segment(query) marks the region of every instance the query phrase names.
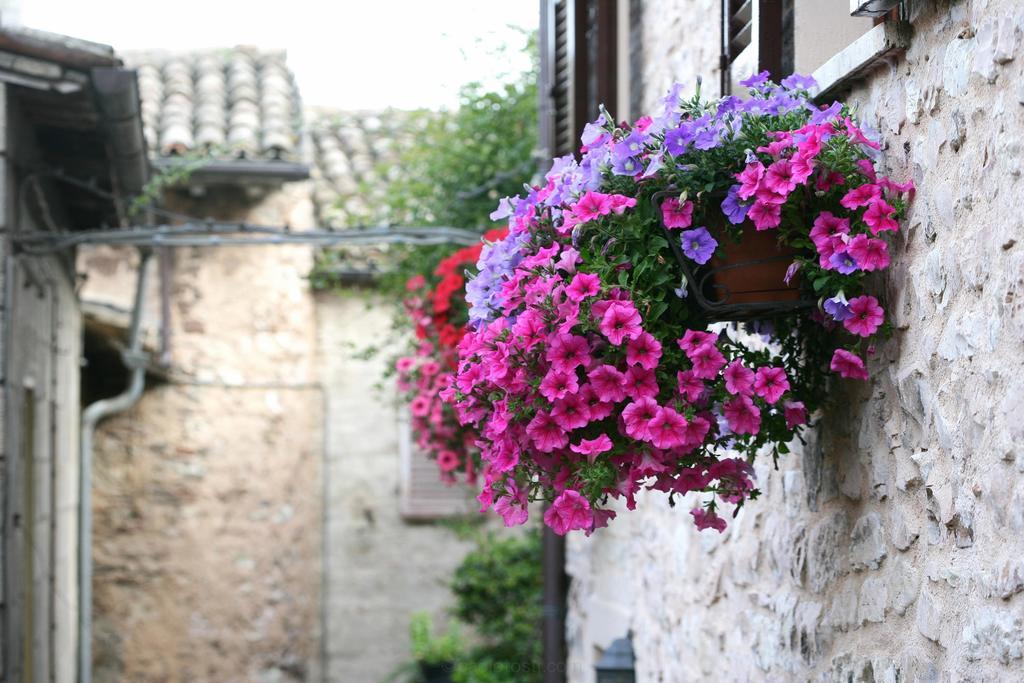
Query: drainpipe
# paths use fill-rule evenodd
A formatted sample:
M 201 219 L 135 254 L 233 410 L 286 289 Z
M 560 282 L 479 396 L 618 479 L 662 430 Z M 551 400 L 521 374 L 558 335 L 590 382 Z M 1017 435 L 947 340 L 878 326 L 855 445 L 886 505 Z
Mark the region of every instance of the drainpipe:
M 565 538 L 556 534 L 552 529 L 544 525 L 542 533 L 542 573 L 543 579 L 542 602 L 542 644 L 543 683 L 565 683 L 567 678 L 566 663 L 565 620 L 568 585 L 568 578 L 565 571 Z
M 92 468 L 93 440 L 97 425 L 103 419 L 131 408 L 141 396 L 144 388 L 146 356 L 142 351 L 141 318 L 147 279 L 147 266 L 152 253 L 150 249 L 140 249 L 140 254 L 134 304 L 131 317 L 127 349 L 122 354 L 123 361 L 131 373 L 127 388 L 116 396 L 94 402 L 84 409 L 81 417 L 79 515 L 79 627 L 78 631 L 79 649 L 79 683 L 92 683 L 92 515 Z

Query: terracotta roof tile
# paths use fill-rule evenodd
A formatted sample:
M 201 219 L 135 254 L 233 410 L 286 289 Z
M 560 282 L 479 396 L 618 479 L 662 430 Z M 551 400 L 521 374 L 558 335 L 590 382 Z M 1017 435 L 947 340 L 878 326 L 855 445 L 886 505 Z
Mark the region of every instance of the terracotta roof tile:
M 182 53 L 155 51 L 124 54 L 125 61 L 138 69 L 145 135 L 154 156 L 171 156 L 194 152 L 208 152 L 220 159 L 240 158 L 244 159 L 301 161 L 303 128 L 300 97 L 294 76 L 287 67 L 285 52 L 238 46 L 234 49 L 198 51 Z
M 375 112 L 316 110 L 309 114 L 313 162 L 314 198 L 319 222 L 325 226 L 341 228 L 371 223 L 379 223 L 395 217 L 389 215 L 386 176 L 393 178 L 402 173 L 397 164 L 402 150 L 428 122 L 430 113 L 422 111 L 389 110 Z

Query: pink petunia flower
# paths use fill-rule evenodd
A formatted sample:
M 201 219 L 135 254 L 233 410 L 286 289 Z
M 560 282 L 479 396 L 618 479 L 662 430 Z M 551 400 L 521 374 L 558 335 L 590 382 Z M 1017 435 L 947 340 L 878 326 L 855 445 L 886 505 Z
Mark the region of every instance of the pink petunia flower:
M 801 152 L 794 156 L 791 163 L 791 177 L 794 182 L 800 184 L 805 184 L 815 169 L 815 163 L 812 155 Z
M 788 428 L 792 429 L 800 425 L 806 424 L 807 420 L 807 411 L 803 402 L 797 401 L 786 401 L 783 405 L 783 410 L 786 423 Z
M 659 405 L 651 398 L 641 398 L 629 404 L 622 412 L 622 417 L 625 427 L 626 435 L 637 440 L 648 440 L 650 436 L 650 422 L 658 415 Z
M 655 447 L 665 449 L 674 448 L 683 442 L 685 430 L 687 423 L 686 418 L 671 408 L 661 407 L 655 416 L 647 425 L 650 441 Z
M 789 390 L 790 386 L 784 369 L 777 367 L 761 367 L 756 370 L 753 387 L 755 394 L 763 398 L 769 403 L 776 403 L 787 390 Z
M 589 373 L 589 385 L 601 401 L 614 403 L 622 400 L 626 397 L 625 378 L 622 373 L 612 366 L 606 364 L 598 367 Z
M 697 416 L 689 420 L 683 432 L 682 445 L 688 448 L 692 448 L 702 444 L 710 430 L 710 423 L 707 419 Z
M 682 338 L 677 341 L 678 346 L 684 351 L 689 352 L 694 350 L 707 343 L 716 343 L 718 339 L 719 334 L 695 330 L 687 330 Z
M 567 432 L 584 426 L 590 422 L 589 408 L 581 397 L 577 394 L 571 394 L 555 402 L 550 415 L 560 427 Z
M 410 403 L 410 412 L 415 417 L 426 417 L 430 411 L 430 400 L 427 396 L 421 395 L 417 395 Z
M 623 301 L 614 301 L 607 306 L 599 325 L 599 329 L 613 345 L 620 345 L 624 339 L 636 339 L 642 332 L 640 316 L 631 302 Z
M 748 213 L 748 216 L 755 226 L 756 230 L 763 230 L 776 227 L 781 223 L 781 204 L 768 203 L 758 200 L 751 207 Z
M 566 294 L 570 300 L 578 302 L 590 297 L 595 296 L 600 292 L 600 279 L 598 275 L 587 273 L 577 273 L 566 290 Z
M 753 393 L 754 379 L 754 372 L 744 366 L 740 360 L 734 360 L 725 369 L 724 374 L 726 390 L 731 394 L 738 394 L 749 395 Z
M 572 373 L 577 367 L 589 365 L 591 361 L 589 345 L 584 337 L 570 334 L 558 334 L 551 342 L 544 356 L 554 370 L 565 373 Z
M 765 174 L 763 182 L 764 186 L 778 195 L 787 196 L 795 189 L 797 182 L 793 179 L 791 163 L 788 159 L 782 159 L 775 162 L 769 166 Z
M 678 391 L 686 398 L 686 400 L 692 402 L 697 400 L 705 390 L 705 386 L 702 380 L 696 376 L 692 370 L 686 370 L 677 372 Z
M 538 450 L 547 453 L 565 447 L 569 440 L 568 436 L 552 415 L 541 412 L 536 414 L 527 426 L 526 430 Z
M 852 315 L 843 322 L 844 327 L 852 333 L 866 338 L 875 332 L 884 320 L 884 311 L 875 297 L 868 295 L 863 295 L 849 300 L 848 307 Z
M 540 393 L 551 402 L 565 397 L 566 395 L 577 392 L 579 387 L 576 372 L 567 373 L 552 369 L 546 374 L 539 387 Z
M 591 191 L 587 191 L 571 209 L 574 216 L 579 223 L 587 222 L 608 214 L 612 211 L 612 198 L 608 195 Z
M 755 435 L 760 431 L 761 417 L 760 411 L 754 404 L 750 397 L 744 395 L 740 395 L 725 403 L 722 410 L 730 429 L 737 435 L 748 434 Z
M 593 439 L 582 439 L 579 444 L 570 444 L 570 450 L 579 454 L 588 456 L 588 462 L 593 463 L 597 455 L 611 450 L 613 446 L 611 439 L 606 434 L 602 434 Z
M 397 360 L 396 365 L 396 370 L 399 372 L 407 372 L 413 368 L 415 364 L 415 358 L 411 357 L 402 357 Z
M 689 512 L 694 518 L 694 523 L 698 530 L 714 529 L 721 533 L 727 528 L 727 523 L 713 511 L 708 510 L 704 508 L 695 508 Z
M 524 524 L 529 518 L 528 499 L 525 491 L 520 491 L 514 481 L 505 481 L 505 495 L 498 497 L 493 504 L 494 511 L 501 516 L 506 527 L 510 527 Z
M 636 366 L 627 369 L 624 375 L 624 384 L 626 395 L 633 399 L 637 399 L 656 396 L 659 392 L 655 371 Z
M 836 349 L 830 363 L 830 369 L 844 378 L 850 378 L 864 380 L 868 380 L 868 374 L 863 361 L 860 357 L 844 349 Z
M 566 489 L 556 498 L 545 512 L 544 517 L 545 524 L 558 534 L 563 535 L 573 530 L 588 529 L 593 525 L 593 516 L 588 500 L 578 492 L 572 489 Z
M 686 355 L 690 359 L 693 364 L 693 371 L 695 376 L 702 379 L 712 379 L 716 378 L 719 371 L 726 363 L 725 358 L 714 344 L 710 343 L 706 343 L 692 351 L 688 351 Z
M 869 227 L 874 235 L 884 231 L 897 231 L 899 226 L 894 217 L 896 210 L 883 199 L 878 197 L 873 200 L 868 208 L 863 215 L 863 220 Z
M 662 354 L 662 348 L 660 343 L 649 332 L 644 332 L 635 339 L 631 340 L 627 343 L 627 351 L 626 353 L 627 363 L 631 365 L 639 365 L 646 369 L 652 369 L 656 367 Z
M 848 234 L 850 230 L 850 226 L 849 219 L 836 217 L 830 211 L 822 211 L 815 220 L 809 235 L 813 243 L 820 249 L 821 245 L 826 244 L 832 244 L 834 239 L 844 234 Z
M 846 251 L 857 261 L 858 268 L 865 271 L 873 271 L 886 268 L 891 263 L 886 242 L 876 238 L 870 238 L 866 235 L 860 234 L 851 239 Z
M 449 473 L 459 466 L 459 457 L 454 451 L 447 449 L 443 449 L 438 453 L 436 462 L 442 473 Z
M 866 206 L 881 196 L 881 189 L 877 184 L 871 183 L 867 183 L 851 190 L 840 200 L 840 204 L 846 208 L 852 210 L 862 206 Z
M 636 198 L 618 194 L 610 195 L 612 211 L 617 214 L 621 214 L 624 213 L 625 209 L 635 207 L 637 202 Z
M 744 170 L 736 174 L 736 178 L 740 183 L 740 187 L 738 191 L 738 196 L 742 199 L 748 199 L 754 195 L 759 187 L 765 174 L 765 167 L 759 162 L 754 162 L 747 165 Z
M 661 208 L 663 221 L 665 226 L 669 228 L 688 228 L 692 223 L 692 215 L 694 206 L 692 201 L 687 201 L 681 204 L 678 198 L 672 197 L 662 201 Z
M 580 388 L 579 395 L 581 399 L 585 402 L 589 410 L 590 418 L 592 422 L 603 420 L 613 412 L 615 405 L 611 402 L 602 401 L 597 395 L 591 385 L 585 385 Z

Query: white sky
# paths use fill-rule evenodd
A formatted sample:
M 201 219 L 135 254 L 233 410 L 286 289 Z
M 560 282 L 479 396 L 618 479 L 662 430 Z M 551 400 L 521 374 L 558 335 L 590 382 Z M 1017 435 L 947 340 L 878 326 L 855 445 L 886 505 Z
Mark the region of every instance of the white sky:
M 454 106 L 458 86 L 470 80 L 486 80 L 489 74 L 511 70 L 509 58 L 488 53 L 490 48 L 510 40 L 519 43 L 510 25 L 533 28 L 539 20 L 537 0 L 290 0 L 276 2 L 205 0 L 16 0 L 23 25 L 113 45 L 118 50 L 149 48 L 189 49 L 246 45 L 288 49 L 288 61 L 297 78 L 304 104 L 350 109 L 394 107 L 402 108 Z

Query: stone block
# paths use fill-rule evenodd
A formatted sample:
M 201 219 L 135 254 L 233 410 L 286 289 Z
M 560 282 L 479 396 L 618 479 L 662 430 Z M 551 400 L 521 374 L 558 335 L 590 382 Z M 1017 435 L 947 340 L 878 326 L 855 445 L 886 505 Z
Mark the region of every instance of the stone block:
M 893 544 L 898 550 L 903 551 L 907 550 L 918 538 L 919 532 L 917 524 L 913 521 L 907 519 L 907 517 L 899 507 L 893 509 L 890 518 L 890 534 Z
M 851 568 L 855 570 L 877 569 L 887 555 L 884 529 L 878 513 L 868 513 L 857 520 L 850 534 L 850 558 Z
M 837 578 L 846 573 L 848 559 L 846 547 L 848 520 L 844 512 L 836 512 L 820 522 L 812 529 L 808 544 L 807 568 L 808 586 L 814 593 L 820 593 Z
M 1019 610 L 1013 611 L 1001 608 L 982 607 L 972 613 L 963 632 L 962 637 L 966 658 L 971 661 L 988 660 L 997 660 L 1004 664 L 1020 659 L 1024 653 L 1024 620 Z
M 915 622 L 919 632 L 931 641 L 939 643 L 940 639 L 940 630 L 942 623 L 942 616 L 933 596 L 929 590 L 923 589 L 917 601 L 917 610 Z
M 886 581 L 882 577 L 872 576 L 864 580 L 859 593 L 857 619 L 860 624 L 870 622 L 881 623 L 884 619 L 889 598 Z

